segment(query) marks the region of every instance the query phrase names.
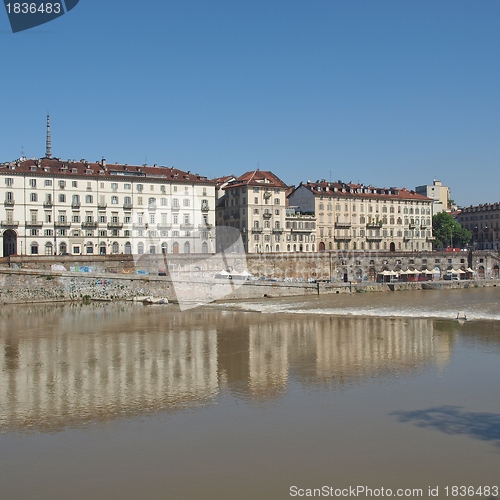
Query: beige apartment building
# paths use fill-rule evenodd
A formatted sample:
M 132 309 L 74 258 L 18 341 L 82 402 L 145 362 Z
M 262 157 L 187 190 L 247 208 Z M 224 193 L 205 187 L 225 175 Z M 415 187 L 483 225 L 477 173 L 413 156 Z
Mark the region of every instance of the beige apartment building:
M 286 235 L 286 195 L 287 185 L 273 173 L 269 171 L 251 170 L 238 177 L 224 177 L 219 179 L 224 181 L 218 187 L 225 193 L 219 199 L 217 205 L 217 226 L 226 226 L 238 229 L 241 233 L 244 248 L 234 250 L 250 253 L 259 253 L 282 252 L 286 251 L 287 244 L 291 244 L 291 236 L 289 231 Z
M 316 229 L 315 240 L 317 251 L 346 250 L 424 251 L 432 250 L 432 199 L 403 188 L 379 188 L 357 184 L 337 182 L 322 181 L 302 183 L 288 196 L 289 205 L 297 207 L 301 214 L 314 214 Z
M 442 184 L 442 181 L 434 180 L 432 185 L 424 185 L 415 187 L 415 192 L 422 195 L 432 199 L 433 200 L 432 207 L 432 216 L 440 212 L 448 210 L 451 208 L 450 201 L 450 189 Z

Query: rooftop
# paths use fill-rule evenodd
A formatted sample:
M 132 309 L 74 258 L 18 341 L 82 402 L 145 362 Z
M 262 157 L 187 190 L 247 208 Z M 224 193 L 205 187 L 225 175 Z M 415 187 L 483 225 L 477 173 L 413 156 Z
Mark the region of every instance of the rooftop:
M 61 177 L 68 176 L 109 178 L 113 177 L 140 178 L 169 182 L 214 184 L 214 182 L 196 173 L 186 172 L 173 167 L 144 165 L 136 166 L 125 164 L 107 164 L 105 160 L 94 162 L 89 162 L 84 159 L 79 161 L 73 160 L 63 160 L 56 158 L 50 158 L 30 159 L 22 158 L 15 161 L 0 164 L 0 174 L 8 173 L 12 175 L 23 174 Z

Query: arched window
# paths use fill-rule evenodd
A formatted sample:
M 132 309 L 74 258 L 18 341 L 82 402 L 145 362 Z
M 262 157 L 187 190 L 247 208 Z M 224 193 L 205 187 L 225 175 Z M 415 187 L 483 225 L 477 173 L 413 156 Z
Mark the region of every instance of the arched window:
M 287 251 L 290 252 L 291 248 L 290 244 L 287 244 Z
M 138 254 L 144 254 L 144 246 L 143 242 L 139 242 L 137 246 Z
M 207 254 L 208 252 L 208 246 L 207 242 L 203 242 L 202 247 L 202 252 L 203 254 Z
M 149 253 L 151 254 L 155 254 L 156 252 L 156 246 L 154 244 L 150 244 L 149 249 Z
M 132 252 L 132 250 L 130 242 L 126 242 L 125 245 L 125 254 L 131 254 Z
M 59 251 L 61 254 L 66 253 L 67 253 L 67 246 L 65 242 L 61 242 L 59 245 Z
M 106 244 L 105 242 L 101 242 L 99 246 L 99 252 L 101 255 L 105 255 L 107 253 L 106 248 Z
M 184 245 L 184 253 L 185 253 L 189 254 L 190 252 L 190 243 L 186 241 Z
M 479 266 L 478 269 L 477 274 L 478 272 L 478 278 L 480 279 L 484 279 L 485 277 L 485 270 L 484 266 Z
M 114 254 L 118 254 L 119 252 L 119 246 L 118 242 L 113 242 L 112 247 L 112 253 Z
M 174 242 L 172 247 L 172 251 L 174 254 L 178 254 L 179 252 L 179 246 L 178 242 Z
M 38 243 L 36 242 L 32 242 L 30 246 L 32 256 L 33 255 L 37 255 L 38 253 Z
M 53 248 L 52 243 L 48 242 L 45 245 L 45 255 L 52 255 L 53 253 Z
M 94 251 L 94 246 L 92 242 L 88 242 L 86 245 L 86 253 L 88 254 L 92 254 Z
M 265 249 L 266 254 L 268 251 L 269 253 L 270 247 L 269 249 L 269 244 L 266 244 Z
M 161 244 L 161 248 L 162 254 L 167 254 L 168 250 L 168 246 L 166 242 L 164 242 Z
M 279 252 L 280 251 L 280 247 L 278 243 L 276 246 L 276 252 Z

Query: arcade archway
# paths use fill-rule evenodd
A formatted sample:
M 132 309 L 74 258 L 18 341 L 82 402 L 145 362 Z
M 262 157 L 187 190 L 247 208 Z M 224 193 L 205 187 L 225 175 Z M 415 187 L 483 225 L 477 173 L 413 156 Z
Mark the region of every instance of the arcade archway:
M 17 254 L 17 235 L 15 231 L 9 229 L 4 232 L 3 237 L 3 256 L 6 257 Z

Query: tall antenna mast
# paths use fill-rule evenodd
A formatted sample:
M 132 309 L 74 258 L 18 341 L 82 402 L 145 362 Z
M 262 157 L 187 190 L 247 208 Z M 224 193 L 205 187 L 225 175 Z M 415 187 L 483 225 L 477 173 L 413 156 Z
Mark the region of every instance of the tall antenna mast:
M 48 158 L 52 158 L 51 147 L 50 127 L 50 116 L 48 112 L 47 113 L 47 124 L 46 143 L 46 152 L 45 157 Z

